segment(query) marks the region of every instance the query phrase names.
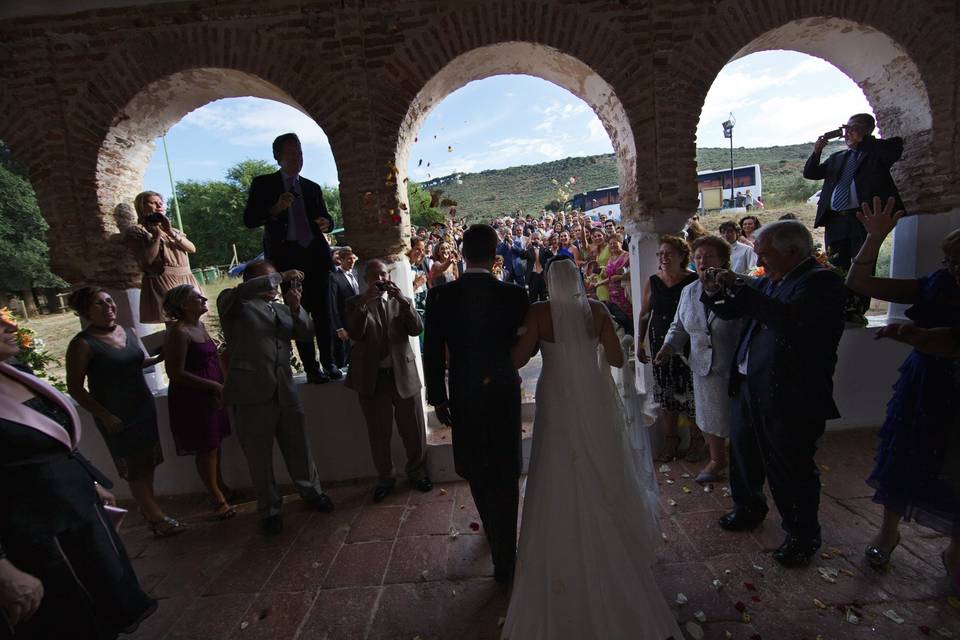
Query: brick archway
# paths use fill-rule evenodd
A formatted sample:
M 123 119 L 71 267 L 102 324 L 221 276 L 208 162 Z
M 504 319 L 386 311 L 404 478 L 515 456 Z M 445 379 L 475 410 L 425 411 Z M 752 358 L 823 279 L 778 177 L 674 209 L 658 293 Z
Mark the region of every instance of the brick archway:
M 938 127 L 952 130 L 955 126 L 952 116 L 940 107 L 944 96 L 931 95 L 921 65 L 902 42 L 916 43 L 918 31 L 926 31 L 932 44 L 943 35 L 915 12 L 899 6 L 888 14 L 866 15 L 865 7 L 858 5 L 852 13 L 865 13 L 856 17 L 822 16 L 801 5 L 794 15 L 771 11 L 756 15 L 744 15 L 745 7 L 727 2 L 719 10 L 715 20 L 685 47 L 691 54 L 678 57 L 676 65 L 680 79 L 678 89 L 684 102 L 702 106 L 712 80 L 726 63 L 756 52 L 771 50 L 793 50 L 823 59 L 840 69 L 860 87 L 874 111 L 880 128 L 885 136 L 901 135 L 905 138 L 904 159 L 893 168 L 901 185 L 905 202 L 913 212 L 943 211 L 958 199 L 947 192 L 954 150 L 932 149 L 930 143 Z M 692 111 L 683 116 L 681 145 L 694 150 L 697 121 Z M 697 197 L 692 179 L 678 191 L 678 200 L 686 202 Z M 851 114 L 837 114 L 838 123 Z
M 505 42 L 481 47 L 457 56 L 425 83 L 410 105 L 401 123 L 396 145 L 396 165 L 399 170 L 398 184 L 403 187 L 410 150 L 422 123 L 433 108 L 447 96 L 470 82 L 497 75 L 516 74 L 535 76 L 562 87 L 587 103 L 595 112 L 609 135 L 617 160 L 620 178 L 621 211 L 627 219 L 638 220 L 643 210 L 638 198 L 636 145 L 628 114 L 612 86 L 596 72 L 581 61 L 552 47 L 526 42 Z M 407 195 L 404 187 L 397 192 L 397 199 L 406 206 Z

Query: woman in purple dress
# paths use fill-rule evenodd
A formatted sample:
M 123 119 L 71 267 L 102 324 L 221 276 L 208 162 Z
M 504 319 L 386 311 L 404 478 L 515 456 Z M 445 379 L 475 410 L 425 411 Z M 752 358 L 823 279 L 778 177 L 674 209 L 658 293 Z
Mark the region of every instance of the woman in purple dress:
M 918 345 L 904 361 L 888 407 L 886 419 L 879 433 L 879 444 L 873 471 L 866 482 L 877 491 L 873 500 L 884 507 L 882 526 L 865 552 L 868 562 L 876 569 L 885 570 L 900 540 L 899 525 L 901 520 L 912 521 L 949 537 L 950 541 L 940 558 L 956 589 L 960 591 L 960 482 L 957 478 L 958 461 L 957 430 L 960 413 L 960 359 L 927 352 Z M 879 198 L 875 198 L 873 211 L 865 203 L 860 217 L 868 235 L 847 276 L 847 286 L 857 294 L 904 304 L 913 304 L 905 315 L 915 323 L 914 331 L 940 329 L 955 332 L 960 326 L 960 228 L 948 234 L 942 242 L 944 268 L 918 279 L 892 279 L 873 275 L 882 242 L 904 212 L 893 213 L 893 197 L 881 208 Z
M 168 401 L 171 429 L 178 455 L 194 455 L 198 474 L 212 497 L 216 515 L 222 519 L 227 519 L 235 515 L 236 511 L 225 496 L 230 493 L 224 486 L 220 468 L 220 446 L 223 438 L 231 433 L 227 412 L 220 403 L 224 379 L 216 346 L 200 319 L 208 310 L 205 297 L 193 285 L 179 285 L 166 292 L 163 305 L 165 313 L 175 321 L 167 330 L 164 348 L 167 375 L 170 379 Z

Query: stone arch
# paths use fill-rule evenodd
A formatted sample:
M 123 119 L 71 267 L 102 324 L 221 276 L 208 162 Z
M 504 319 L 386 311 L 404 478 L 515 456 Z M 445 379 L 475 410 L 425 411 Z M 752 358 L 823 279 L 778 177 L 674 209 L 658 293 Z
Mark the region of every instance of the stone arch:
M 113 217 L 118 205 L 131 202 L 133 197 L 140 189 L 143 174 L 154 151 L 155 141 L 190 112 L 218 99 L 247 96 L 269 99 L 291 106 L 307 114 L 306 110 L 290 95 L 278 87 L 252 74 L 232 69 L 214 68 L 198 68 L 175 73 L 153 82 L 140 91 L 115 117 L 98 151 L 96 173 L 96 183 L 99 212 L 108 220 Z
M 476 48 L 452 59 L 423 85 L 409 106 L 400 126 L 396 141 L 395 162 L 398 172 L 398 186 L 403 187 L 411 147 L 421 125 L 431 110 L 447 96 L 470 82 L 497 75 L 520 74 L 538 77 L 560 86 L 586 102 L 598 116 L 611 140 L 617 160 L 620 177 L 621 210 L 626 218 L 637 219 L 642 211 L 638 200 L 636 143 L 627 111 L 611 85 L 595 71 L 579 59 L 546 45 L 527 42 L 504 42 Z M 397 197 L 403 210 L 407 203 L 406 188 L 398 188 Z
M 950 158 L 936 158 L 929 145 L 943 110 L 937 105 L 937 96 L 930 94 L 924 71 L 926 61 L 919 52 L 910 51 L 904 43 L 910 43 L 916 50 L 917 34 L 923 31 L 933 44 L 942 34 L 900 5 L 883 15 L 832 16 L 800 5 L 792 15 L 770 11 L 760 15 L 745 15 L 743 6 L 725 3 L 725 10 L 718 10 L 719 19 L 685 48 L 698 54 L 696 61 L 689 55 L 679 56 L 676 68 L 680 77 L 679 99 L 688 104 L 703 105 L 708 90 L 722 67 L 729 62 L 753 53 L 769 50 L 793 50 L 823 59 L 840 69 L 860 87 L 877 116 L 878 125 L 886 136 L 902 135 L 905 139 L 904 159 L 894 167 L 895 173 L 920 177 L 901 181 L 904 198 L 911 210 L 938 210 L 927 195 L 945 189 L 944 176 L 950 172 Z M 678 143 L 693 152 L 698 112 L 690 110 L 678 133 L 684 137 Z M 697 198 L 692 180 L 677 194 L 685 201 Z M 864 6 L 855 6 L 850 12 L 864 13 Z M 952 121 L 943 125 L 952 131 Z M 837 114 L 842 119 L 851 114 Z

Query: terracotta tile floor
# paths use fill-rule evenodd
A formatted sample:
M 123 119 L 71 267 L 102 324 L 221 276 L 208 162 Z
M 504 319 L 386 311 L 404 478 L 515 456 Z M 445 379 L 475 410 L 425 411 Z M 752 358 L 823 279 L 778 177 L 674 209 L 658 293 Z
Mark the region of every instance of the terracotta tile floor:
M 192 530 L 172 540 L 153 540 L 142 526 L 131 526 L 122 533 L 144 588 L 160 600 L 160 609 L 133 637 L 139 640 L 194 638 L 198 639 L 449 640 L 498 638 L 498 621 L 505 613 L 508 597 L 494 582 L 483 535 L 470 527 L 479 520 L 465 484 L 450 482 L 425 495 L 400 488 L 381 505 L 371 505 L 368 483 L 329 488 L 338 510 L 331 514 L 312 513 L 297 499 L 287 500 L 284 533 L 271 539 L 259 536 L 251 503 L 231 522 L 212 522 L 197 498 L 169 500 L 169 510 L 189 521 Z M 702 612 L 706 621 L 699 625 L 705 639 L 758 638 L 778 640 L 925 638 L 919 626 L 928 626 L 932 637 L 960 637 L 960 611 L 949 604 L 950 589 L 940 566 L 939 553 L 947 541 L 922 529 L 907 525 L 891 571 L 882 577 L 865 565 L 860 554 L 878 523 L 880 511 L 869 498 L 871 491 L 863 482 L 872 463 L 874 432 L 854 431 L 825 436 L 818 459 L 823 468 L 824 493 L 821 510 L 825 554 L 805 570 L 781 570 L 768 555 L 782 540 L 775 514 L 755 533 L 731 534 L 720 531 L 714 522 L 731 504 L 720 484 L 709 494 L 682 475 L 696 469 L 676 463 L 660 477 L 665 541 L 658 553 L 657 576 L 683 627 Z M 850 624 L 840 607 L 853 604 L 861 615 L 859 624 Z M 834 584 L 822 579 L 817 568 L 837 570 Z M 745 623 L 735 603 L 743 602 L 750 621 Z M 688 604 L 675 605 L 678 592 L 685 594 Z

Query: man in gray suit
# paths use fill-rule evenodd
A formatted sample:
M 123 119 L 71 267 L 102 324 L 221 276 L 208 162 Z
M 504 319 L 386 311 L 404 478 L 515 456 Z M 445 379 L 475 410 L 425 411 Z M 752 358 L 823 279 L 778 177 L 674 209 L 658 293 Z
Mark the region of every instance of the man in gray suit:
M 261 530 L 268 535 L 282 531 L 281 503 L 273 471 L 273 443 L 276 439 L 288 470 L 301 497 L 319 511 L 328 512 L 334 509 L 332 501 L 322 491 L 304 428 L 304 415 L 292 377 L 290 340 L 310 340 L 312 335 L 312 323 L 300 303 L 303 273 L 292 269 L 279 274 L 267 260 L 248 263 L 243 273 L 243 283 L 220 294 L 217 304 L 229 359 L 229 364 L 223 391 L 224 404 L 231 406 L 238 437 L 246 456 L 257 496 Z M 280 282 L 290 282 L 291 286 L 284 296 L 285 305 L 275 300 Z
M 351 352 L 351 363 L 344 385 L 358 392 L 360 404 L 366 420 L 374 464 L 378 474 L 378 482 L 373 495 L 374 502 L 381 502 L 392 489 L 395 482 L 391 451 L 392 426 L 394 419 L 407 454 L 406 474 L 413 486 L 422 492 L 429 492 L 433 486 L 426 472 L 425 455 L 425 422 L 420 392 L 422 385 L 409 337 L 420 335 L 423 327 L 422 321 L 411 300 L 403 296 L 396 284 L 390 281 L 384 262 L 372 259 L 365 267 L 366 291 L 347 300 L 345 318 L 346 330 L 354 342 Z

